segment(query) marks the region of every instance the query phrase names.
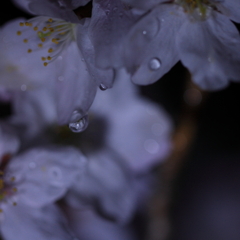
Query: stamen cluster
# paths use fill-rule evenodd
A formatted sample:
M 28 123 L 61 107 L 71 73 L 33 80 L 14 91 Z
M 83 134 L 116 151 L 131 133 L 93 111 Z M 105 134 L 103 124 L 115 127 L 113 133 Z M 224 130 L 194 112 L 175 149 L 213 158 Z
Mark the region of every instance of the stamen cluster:
M 37 43 L 37 48 L 35 49 L 30 48 L 26 51 L 31 54 L 32 52 L 42 48 L 46 49 L 47 51 L 46 55 L 41 57 L 41 60 L 44 62 L 43 65 L 46 66 L 51 62 L 57 58 L 68 44 L 75 39 L 75 35 L 74 26 L 76 25 L 62 20 L 44 17 L 37 17 L 25 22 L 21 22 L 18 24 L 22 27 L 26 26 L 32 28 L 34 34 L 30 38 L 23 38 L 23 42 L 27 44 L 29 41 L 33 41 Z M 17 35 L 19 36 L 23 35 L 23 31 L 17 31 Z
M 197 13 L 198 17 L 199 15 L 201 20 L 205 20 L 209 15 L 209 12 L 213 6 L 212 5 L 209 1 L 210 0 L 175 0 L 175 3 L 181 6 L 184 10 L 184 12 L 189 14 L 194 15 Z

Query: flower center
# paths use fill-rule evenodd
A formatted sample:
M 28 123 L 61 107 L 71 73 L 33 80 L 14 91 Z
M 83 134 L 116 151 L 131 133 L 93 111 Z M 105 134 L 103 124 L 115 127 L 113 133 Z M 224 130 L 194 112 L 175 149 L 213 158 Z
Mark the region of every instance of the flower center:
M 0 203 L 7 203 L 9 198 L 10 197 L 14 195 L 17 191 L 17 188 L 13 186 L 12 186 L 15 180 L 15 177 L 13 176 L 9 178 L 5 179 L 4 174 L 4 172 L 0 171 Z M 16 206 L 18 204 L 14 201 L 13 200 L 12 205 Z M 0 208 L 0 213 L 4 211 L 2 210 L 4 209 Z
M 175 3 L 179 5 L 183 8 L 185 13 L 191 14 L 195 19 L 205 20 L 210 14 L 211 11 L 214 6 L 211 4 L 209 0 L 175 0 Z
M 32 31 L 29 37 L 23 39 L 23 42 L 27 44 L 30 43 L 36 43 L 36 48 L 29 48 L 27 51 L 29 54 L 40 49 L 46 49 L 46 55 L 42 56 L 41 59 L 43 61 L 43 65 L 46 66 L 51 62 L 54 61 L 71 42 L 76 40 L 75 29 L 76 24 L 66 22 L 60 19 L 51 18 L 45 17 L 37 17 L 25 22 L 21 22 L 18 24 L 22 27 L 28 27 L 21 31 L 17 31 L 17 35 L 21 36 L 24 35 L 25 31 Z
M 7 203 L 9 199 L 9 197 L 13 196 L 17 191 L 18 190 L 14 185 L 14 183 L 16 179 L 14 176 L 5 176 L 5 174 L 3 170 L 11 157 L 11 155 L 7 154 L 6 154 L 2 157 L 1 161 L 0 172 L 0 204 Z M 18 204 L 14 201 L 10 201 L 13 206 L 15 206 Z M 0 208 L 0 213 L 4 211 L 2 210 L 4 209 Z

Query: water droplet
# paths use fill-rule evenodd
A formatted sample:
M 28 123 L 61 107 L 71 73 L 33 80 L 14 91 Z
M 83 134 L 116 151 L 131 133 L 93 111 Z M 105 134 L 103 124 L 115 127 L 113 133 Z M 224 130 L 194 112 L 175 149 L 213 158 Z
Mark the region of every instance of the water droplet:
M 119 13 L 119 17 L 122 18 L 123 17 L 123 13 Z
M 64 79 L 64 77 L 63 76 L 59 76 L 58 79 L 59 81 L 63 81 Z
M 105 11 L 106 15 L 109 15 L 110 11 L 108 10 Z
M 61 60 L 64 58 L 62 56 L 57 56 L 59 57 L 56 59 Z
M 100 84 L 99 86 L 100 90 L 104 91 L 108 89 L 109 88 L 104 85 L 105 84 Z
M 35 169 L 36 167 L 36 163 L 34 162 L 30 162 L 28 166 L 30 169 Z
M 147 33 L 148 32 L 144 30 L 142 33 L 144 34 L 142 35 L 146 35 Z
M 116 7 L 115 7 L 113 8 L 113 12 L 115 12 L 119 9 Z
M 157 70 L 161 67 L 161 61 L 157 58 L 152 58 L 149 62 L 149 66 L 150 70 L 156 71 Z
M 158 143 L 153 139 L 149 139 L 145 141 L 144 144 L 144 148 L 147 152 L 151 154 L 155 154 L 159 151 L 159 147 L 160 147 Z
M 79 119 L 75 121 L 73 121 L 69 123 L 69 127 L 72 132 L 74 132 L 78 133 L 83 131 L 87 128 L 88 124 L 88 115 L 86 115 L 84 116 Z
M 21 84 L 21 89 L 22 91 L 26 91 L 27 89 L 27 87 L 24 83 L 22 86 Z

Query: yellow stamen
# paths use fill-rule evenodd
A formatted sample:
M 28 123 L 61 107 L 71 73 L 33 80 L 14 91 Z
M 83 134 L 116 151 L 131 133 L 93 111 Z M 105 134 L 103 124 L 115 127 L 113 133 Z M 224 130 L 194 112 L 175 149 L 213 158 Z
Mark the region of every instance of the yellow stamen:
M 32 51 L 32 49 L 28 49 L 28 53 L 31 53 Z
M 43 65 L 46 66 L 49 64 L 46 62 L 45 61 Z
M 19 23 L 20 26 L 24 26 L 24 23 L 22 22 Z
M 26 43 L 28 42 L 28 39 L 24 39 L 23 42 Z
M 20 35 L 23 33 L 21 31 L 17 31 L 17 35 L 21 36 Z

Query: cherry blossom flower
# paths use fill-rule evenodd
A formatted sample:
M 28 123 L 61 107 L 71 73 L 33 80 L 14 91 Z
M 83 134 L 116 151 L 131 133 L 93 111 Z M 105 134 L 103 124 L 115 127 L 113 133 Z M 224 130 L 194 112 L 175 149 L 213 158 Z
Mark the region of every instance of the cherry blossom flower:
M 29 12 L 40 16 L 27 20 L 17 20 L 6 25 L 2 30 L 2 38 L 1 47 L 3 50 L 2 58 L 9 60 L 2 63 L 0 67 L 2 74 L 1 78 L 2 86 L 19 89 L 23 91 L 30 90 L 37 87 L 47 87 L 56 89 L 54 93 L 56 97 L 58 113 L 58 121 L 60 125 L 65 124 L 75 120 L 76 116 L 73 112 L 78 112 L 77 116 L 78 120 L 85 116 L 94 99 L 96 92 L 96 88 L 101 85 L 107 88 L 112 87 L 113 75 L 113 70 L 101 70 L 95 66 L 94 49 L 88 34 L 89 22 L 89 18 L 79 18 L 72 9 L 88 2 L 86 1 L 39 1 L 17 1 L 15 2 Z
M 120 222 L 125 222 L 129 221 L 137 208 L 142 204 L 140 199 L 144 200 L 140 195 L 148 196 L 146 189 L 150 189 L 151 181 L 148 174 L 151 168 L 166 158 L 171 149 L 171 144 L 170 139 L 172 126 L 171 121 L 163 109 L 144 99 L 139 96 L 134 85 L 130 82 L 130 76 L 124 71 L 119 71 L 113 88 L 103 92 L 99 90 L 94 103 L 89 113 L 89 127 L 83 132 L 79 134 L 73 133 L 67 129 L 61 128 L 54 133 L 49 132 L 52 137 L 52 141 L 50 140 L 49 135 L 43 136 L 43 142 L 50 142 L 54 141 L 63 145 L 72 145 L 80 149 L 89 161 L 84 177 L 70 188 L 65 198 L 70 205 L 78 208 L 94 206 L 100 213 L 109 218 L 114 219 Z M 39 96 L 22 91 L 21 95 L 26 96 L 14 98 L 17 104 L 14 103 L 16 116 L 14 118 L 14 123 L 23 123 L 27 121 L 26 128 L 35 129 L 30 135 L 32 140 L 35 134 L 38 141 L 40 133 L 42 133 L 54 124 L 56 117 L 52 116 L 54 107 L 51 107 L 54 103 L 53 99 L 49 93 L 45 93 L 50 97 L 43 97 L 42 93 L 38 91 Z M 31 127 L 29 119 L 34 119 L 33 123 L 36 127 Z M 38 124 L 37 120 L 43 121 L 43 124 Z M 78 126 L 76 123 L 75 129 L 77 133 Z M 50 106 L 48 110 L 43 106 Z M 78 123 L 81 128 L 83 123 Z M 41 129 L 37 132 L 37 126 Z M 121 94 L 124 89 L 125 95 Z
M 134 7 L 138 7 L 146 11 L 145 15 L 132 27 L 125 45 L 125 65 L 131 74 L 133 82 L 140 84 L 149 84 L 155 82 L 173 67 L 177 61 L 181 60 L 184 66 L 188 68 L 192 75 L 193 81 L 203 89 L 212 90 L 217 90 L 226 87 L 230 81 L 240 81 L 240 36 L 238 30 L 231 21 L 240 22 L 240 1 L 228 0 L 219 1 L 215 0 L 196 0 L 192 1 L 182 0 L 169 1 L 157 0 L 145 1 L 123 0 Z
M 86 160 L 80 152 L 72 148 L 66 147 L 58 148 L 36 148 L 28 150 L 20 154 L 16 154 L 16 139 L 10 138 L 5 134 L 6 137 L 1 138 L 0 145 L 6 141 L 8 141 L 8 149 L 1 149 L 0 176 L 0 231 L 5 240 L 15 240 L 17 235 L 19 239 L 28 239 L 33 238 L 37 240 L 50 239 L 54 240 L 59 239 L 67 239 L 71 240 L 76 239 L 69 229 L 67 222 L 64 216 L 54 203 L 62 197 L 75 180 L 79 181 L 85 166 Z M 15 153 L 10 154 L 9 149 L 15 149 Z M 9 142 L 8 139 L 14 140 Z

